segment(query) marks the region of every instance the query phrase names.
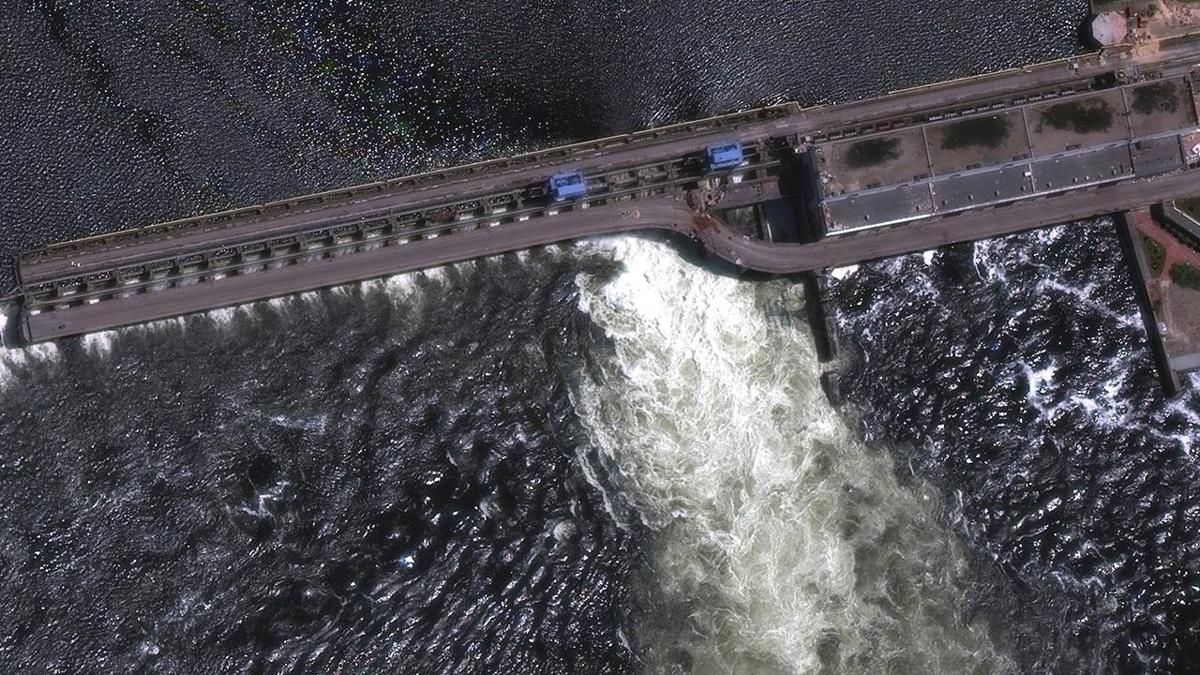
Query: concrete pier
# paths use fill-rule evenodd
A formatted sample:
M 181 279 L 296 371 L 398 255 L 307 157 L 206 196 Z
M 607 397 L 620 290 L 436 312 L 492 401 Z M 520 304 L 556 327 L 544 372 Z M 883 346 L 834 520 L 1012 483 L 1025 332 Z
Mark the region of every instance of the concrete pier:
M 1188 225 L 1195 225 L 1193 220 L 1167 203 L 1125 214 L 1121 229 L 1141 312 L 1155 363 L 1166 390 L 1173 393 L 1179 390 L 1184 373 L 1200 370 L 1200 239 L 1194 238 Z
M 1165 346 L 1163 336 L 1152 300 L 1148 291 L 1148 285 L 1154 275 L 1132 214 L 1127 212 L 1117 216 L 1117 230 L 1127 262 L 1130 275 L 1146 334 L 1151 356 L 1162 387 L 1168 396 L 1173 396 L 1179 392 L 1181 385 L 1179 374 L 1172 366 L 1171 360 Z

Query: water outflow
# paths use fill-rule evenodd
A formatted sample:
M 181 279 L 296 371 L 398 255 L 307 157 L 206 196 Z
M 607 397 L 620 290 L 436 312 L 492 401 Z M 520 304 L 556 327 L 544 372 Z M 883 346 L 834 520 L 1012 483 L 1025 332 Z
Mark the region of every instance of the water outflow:
M 786 281 L 751 283 L 711 274 L 659 242 L 624 237 L 583 245 L 578 255 L 524 254 L 107 333 L 3 355 L 0 432 L 15 440 L 0 471 L 2 593 L 0 664 L 15 672 L 90 664 L 108 670 L 140 668 L 150 672 L 233 671 L 240 664 L 317 673 L 352 667 L 413 672 L 778 673 L 825 672 L 1003 672 L 1011 668 L 979 622 L 962 615 L 968 573 L 962 553 L 937 516 L 938 498 L 919 482 L 899 480 L 887 453 L 864 448 L 822 397 L 799 285 Z
M 758 284 L 715 275 L 682 260 L 671 248 L 645 239 L 620 237 L 596 245 L 624 265 L 616 275 L 579 274 L 581 306 L 611 339 L 614 353 L 586 371 L 573 391 L 577 412 L 604 459 L 615 466 L 651 538 L 648 567 L 634 590 L 639 608 L 634 634 L 649 673 L 791 673 L 1002 672 L 1010 667 L 980 624 L 961 617 L 966 571 L 962 554 L 936 515 L 938 500 L 921 482 L 899 480 L 888 454 L 865 448 L 827 402 L 820 388 L 812 338 L 804 319 L 801 285 L 784 280 Z
M 863 355 L 843 390 L 862 412 L 868 429 L 947 495 L 958 495 L 961 520 L 978 551 L 998 562 L 1012 583 L 980 584 L 980 602 L 1011 631 L 1024 672 L 1198 672 L 1200 660 L 1200 519 L 1200 469 L 1194 457 L 1200 448 L 1200 394 L 1195 387 L 1176 400 L 1165 399 L 1158 385 L 1123 256 L 1110 221 L 1075 224 L 862 266 L 838 283 L 838 315 L 847 343 L 857 345 Z
M 307 671 L 628 672 L 636 668 L 622 647 L 626 578 L 636 529 L 607 473 L 577 459 L 589 444 L 565 400 L 565 380 L 594 351 L 588 321 L 578 319 L 573 267 L 495 264 L 452 269 L 430 292 L 397 297 L 394 283 L 111 334 L 0 356 L 0 671 L 231 671 L 258 663 Z M 807 103 L 858 97 L 902 86 L 1071 53 L 1083 0 L 857 2 L 851 12 L 843 0 L 611 3 L 469 1 L 446 12 L 446 3 L 21 2 L 0 23 L 13 77 L 0 77 L 0 206 L 8 237 L 3 257 L 47 242 L 791 97 Z M 797 402 L 703 412 L 777 444 L 756 447 L 754 458 L 779 458 L 780 442 L 797 457 L 770 460 L 827 489 L 852 487 L 835 497 L 779 489 L 778 505 L 751 512 L 772 520 L 734 538 L 703 538 L 670 517 L 664 482 L 679 472 L 637 472 L 649 439 L 620 455 L 650 522 L 660 529 L 665 572 L 695 561 L 695 573 L 643 582 L 644 645 L 661 644 L 652 629 L 700 656 L 680 657 L 649 646 L 654 665 L 704 658 L 705 645 L 669 618 L 748 637 L 743 651 L 733 639 L 710 647 L 760 673 L 775 664 L 885 662 L 871 631 L 901 657 L 924 651 L 900 640 L 904 625 L 948 625 L 959 594 L 943 570 L 962 570 L 910 487 L 888 485 L 883 457 L 818 443 L 800 413 L 816 398 L 812 381 L 793 384 Z M 781 485 L 752 471 L 728 440 L 728 427 L 709 434 L 698 419 L 678 424 L 694 436 L 693 454 L 665 445 L 681 463 L 721 452 L 759 486 Z M 782 565 L 812 554 L 825 537 L 839 566 L 722 566 L 734 541 L 773 553 Z M 808 339 L 756 344 L 764 379 L 806 370 Z M 759 647 L 743 616 L 782 646 L 782 630 L 761 617 L 788 616 L 814 606 L 806 625 L 828 625 L 815 639 L 800 630 L 791 649 Z M 673 536 L 716 542 L 691 558 Z M 775 616 L 763 594 L 777 587 L 788 609 Z M 711 384 L 708 401 L 753 394 Z M 636 401 L 636 379 L 609 378 Z M 629 327 L 613 341 L 626 351 L 636 341 Z M 678 605 L 689 584 L 699 598 L 691 608 Z M 819 606 L 824 587 L 840 606 Z

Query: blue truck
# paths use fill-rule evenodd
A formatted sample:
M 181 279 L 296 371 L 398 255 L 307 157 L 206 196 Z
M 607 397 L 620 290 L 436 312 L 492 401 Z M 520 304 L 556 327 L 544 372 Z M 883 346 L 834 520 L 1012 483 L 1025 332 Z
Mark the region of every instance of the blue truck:
M 560 202 L 579 198 L 585 196 L 588 188 L 586 179 L 580 171 L 572 171 L 552 175 L 547 182 L 547 191 L 552 202 Z
M 744 156 L 742 144 L 736 140 L 711 144 L 706 147 L 705 155 L 709 171 L 718 171 L 737 167 L 743 162 Z

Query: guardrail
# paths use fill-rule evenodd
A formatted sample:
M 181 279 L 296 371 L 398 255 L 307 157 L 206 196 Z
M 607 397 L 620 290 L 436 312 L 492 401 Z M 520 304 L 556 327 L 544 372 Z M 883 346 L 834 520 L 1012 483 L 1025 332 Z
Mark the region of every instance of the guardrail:
M 1063 65 L 1069 65 L 1075 70 L 1088 59 L 1095 59 L 1097 67 L 1102 65 L 1102 52 L 1095 51 L 1079 55 L 1070 56 L 1023 66 L 1018 66 L 997 71 L 960 77 L 953 79 L 913 86 L 889 91 L 885 96 L 897 96 L 910 94 L 947 87 L 960 86 L 966 84 L 1001 79 L 1021 73 L 1030 73 L 1040 70 L 1044 70 Z

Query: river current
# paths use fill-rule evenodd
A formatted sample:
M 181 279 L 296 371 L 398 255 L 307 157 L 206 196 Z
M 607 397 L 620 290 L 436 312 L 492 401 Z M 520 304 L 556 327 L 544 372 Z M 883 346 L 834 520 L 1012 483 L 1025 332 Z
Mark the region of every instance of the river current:
M 798 283 L 739 279 L 656 237 L 609 237 L 2 353 L 0 357 L 0 669 L 5 672 L 804 673 L 1172 672 L 1189 666 L 1197 628 L 1195 449 L 1200 413 L 1195 394 L 1170 402 L 1159 395 L 1110 222 L 1078 224 L 840 271 L 834 308 L 852 359 L 843 409 L 825 401 Z M 1042 0 L 963 3 L 811 2 L 518 3 L 109 1 L 93 5 L 19 0 L 0 20 L 7 61 L 0 83 L 0 172 L 9 183 L 0 200 L 6 254 L 56 239 L 789 98 L 814 104 L 1076 52 L 1083 5 Z

